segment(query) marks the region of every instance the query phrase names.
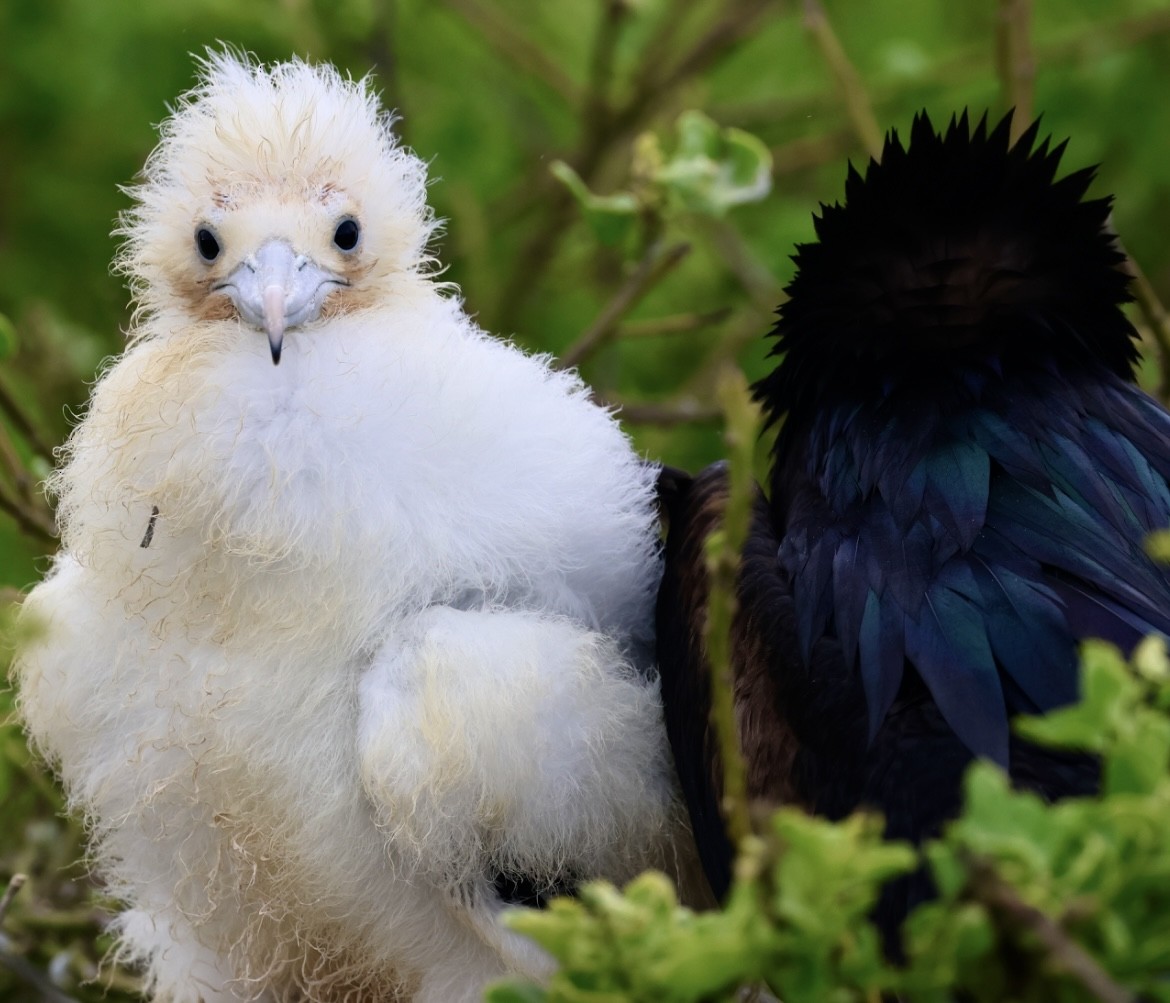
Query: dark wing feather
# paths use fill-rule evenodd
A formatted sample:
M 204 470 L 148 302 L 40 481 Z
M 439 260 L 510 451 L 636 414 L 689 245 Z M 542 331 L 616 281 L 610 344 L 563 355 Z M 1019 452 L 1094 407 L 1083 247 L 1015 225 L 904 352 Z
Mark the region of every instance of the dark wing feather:
M 672 480 L 670 494 L 661 496 L 667 525 L 664 573 L 657 599 L 657 648 L 666 727 L 681 788 L 702 865 L 715 896 L 722 898 L 730 884 L 732 852 L 719 809 L 720 791 L 717 746 L 710 724 L 710 695 L 703 636 L 709 587 L 704 551 L 705 540 L 718 525 L 726 497 L 726 474 L 721 465 L 703 471 L 694 481 Z
M 664 500 L 668 525 L 664 574 L 658 597 L 657 620 L 659 662 L 666 725 L 700 858 L 714 894 L 722 899 L 730 885 L 732 852 L 721 815 L 722 767 L 710 719 L 709 669 L 703 639 L 709 583 L 705 559 L 705 541 L 720 525 L 727 497 L 726 467 L 721 464 L 706 469 L 687 485 L 675 481 Z M 798 797 L 795 769 L 799 743 L 780 713 L 775 668 L 793 657 L 774 648 L 778 621 L 793 630 L 793 608 L 775 561 L 776 539 L 769 526 L 767 510 L 761 495 L 756 502 L 752 534 L 745 551 L 739 582 L 739 613 L 733 625 L 734 694 L 740 743 L 747 763 L 750 798 L 789 803 Z

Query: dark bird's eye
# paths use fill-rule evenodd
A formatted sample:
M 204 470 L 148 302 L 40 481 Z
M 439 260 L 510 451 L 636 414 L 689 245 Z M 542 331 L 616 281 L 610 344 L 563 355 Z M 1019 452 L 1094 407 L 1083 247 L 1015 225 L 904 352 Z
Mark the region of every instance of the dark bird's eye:
M 201 227 L 196 231 L 195 238 L 198 251 L 205 262 L 212 262 L 219 256 L 221 248 L 217 239 L 213 232 L 205 227 Z
M 352 251 L 357 245 L 360 233 L 360 228 L 356 220 L 348 218 L 341 221 L 336 228 L 334 236 L 334 243 L 342 251 Z

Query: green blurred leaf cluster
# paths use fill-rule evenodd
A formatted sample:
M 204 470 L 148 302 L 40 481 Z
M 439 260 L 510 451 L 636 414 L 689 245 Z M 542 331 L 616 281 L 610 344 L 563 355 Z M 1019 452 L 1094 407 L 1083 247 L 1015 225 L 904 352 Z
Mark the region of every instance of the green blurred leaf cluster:
M 1104 781 L 1101 796 L 1046 804 L 1033 794 L 1014 791 L 1002 771 L 987 763 L 974 764 L 967 775 L 964 814 L 923 851 L 939 890 L 939 898 L 913 912 L 905 927 L 906 964 L 894 967 L 883 956 L 876 931 L 867 918 L 883 881 L 916 868 L 920 856 L 906 845 L 882 842 L 880 819 L 859 814 L 834 825 L 786 808 L 770 816 L 763 838 L 751 837 L 741 848 L 734 887 L 723 910 L 698 914 L 679 905 L 665 876 L 645 874 L 620 893 L 609 885 L 592 885 L 578 901 L 558 900 L 547 913 L 515 913 L 508 922 L 543 945 L 562 966 L 545 989 L 506 983 L 491 990 L 491 1003 L 630 1003 L 732 1001 L 743 986 L 765 986 L 787 1003 L 870 1001 L 895 991 L 903 1000 L 945 1003 L 961 988 L 972 1001 L 1090 1001 L 1097 998 L 1068 959 L 1079 956 L 1125 992 L 1153 1000 L 1170 1000 L 1170 743 L 1170 662 L 1162 639 L 1150 639 L 1128 661 L 1107 643 L 1089 642 L 1083 650 L 1083 701 L 1046 718 L 1020 720 L 1019 731 L 1034 741 L 1100 757 Z
M 882 842 L 880 821 L 858 815 L 836 826 L 787 808 L 771 817 L 766 839 L 753 841 L 739 861 L 737 879 L 724 910 L 698 913 L 679 905 L 669 879 L 654 872 L 639 877 L 621 893 L 605 882 L 588 885 L 577 900 L 556 900 L 546 913 L 515 912 L 507 922 L 545 947 L 562 965 L 545 990 L 512 983 L 492 989 L 487 998 L 495 1003 L 541 1000 L 556 1003 L 732 1000 L 741 985 L 767 984 L 789 1003 L 829 1003 L 864 998 L 865 988 L 890 982 L 875 931 L 865 920 L 883 880 L 914 867 L 915 855 L 908 847 Z
M 656 133 L 642 133 L 633 143 L 630 189 L 606 195 L 594 194 L 569 163 L 554 161 L 549 170 L 568 187 L 598 240 L 606 247 L 627 242 L 639 220 L 652 220 L 656 225 L 682 212 L 722 217 L 730 207 L 764 199 L 771 191 L 772 157 L 767 145 L 750 133 L 733 127 L 722 128 L 704 112 L 694 109 L 683 112 L 675 123 L 677 139 L 674 151 L 667 156 Z

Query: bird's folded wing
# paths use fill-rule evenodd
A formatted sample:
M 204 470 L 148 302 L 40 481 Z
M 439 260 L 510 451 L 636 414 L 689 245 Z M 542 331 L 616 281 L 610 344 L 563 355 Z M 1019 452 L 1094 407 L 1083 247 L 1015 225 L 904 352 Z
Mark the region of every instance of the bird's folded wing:
M 856 729 L 843 728 L 840 739 L 815 725 L 819 711 L 855 718 L 864 714 L 864 698 L 857 683 L 848 677 L 839 645 L 828 640 L 817 644 L 808 663 L 800 656 L 790 587 L 776 560 L 778 543 L 762 493 L 756 496 L 749 538 L 743 552 L 737 586 L 738 612 L 732 627 L 733 687 L 739 737 L 748 767 L 748 797 L 773 803 L 803 800 L 801 771 L 814 767 L 826 745 L 840 740 L 856 745 Z M 688 485 L 673 484 L 666 503 L 669 524 L 664 575 L 657 611 L 658 646 L 667 729 L 699 852 L 714 894 L 722 898 L 730 882 L 732 850 L 721 819 L 722 767 L 710 720 L 709 669 L 703 636 L 709 585 L 704 543 L 721 524 L 728 493 L 726 467 L 720 463 L 704 470 Z
M 376 656 L 362 681 L 359 734 L 361 779 L 382 823 L 404 860 L 415 859 L 442 883 L 457 883 L 488 874 L 505 873 L 552 885 L 572 873 L 629 877 L 648 864 L 652 846 L 661 845 L 671 808 L 668 755 L 661 733 L 659 700 L 653 680 L 645 680 L 611 639 L 568 618 L 521 610 L 465 610 L 433 605 L 398 631 Z

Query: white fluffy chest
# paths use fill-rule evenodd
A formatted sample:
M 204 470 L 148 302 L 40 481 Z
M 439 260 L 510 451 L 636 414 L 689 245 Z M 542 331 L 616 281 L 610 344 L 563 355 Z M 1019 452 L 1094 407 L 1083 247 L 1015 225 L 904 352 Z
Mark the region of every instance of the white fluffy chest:
M 70 550 L 119 574 L 127 588 L 148 578 L 150 600 L 169 589 L 186 611 L 221 621 L 231 633 L 258 619 L 284 633 L 329 636 L 354 649 L 398 615 L 437 602 L 476 602 L 550 609 L 629 634 L 647 620 L 656 573 L 651 471 L 639 463 L 613 418 L 590 403 L 581 382 L 474 330 L 455 304 L 435 297 L 411 314 L 359 314 L 292 335 L 280 367 L 271 364 L 252 331 L 224 324 L 201 334 L 193 360 L 177 335 L 138 344 L 106 374 L 95 392 L 93 408 L 71 442 L 72 459 L 58 478 Z M 150 547 L 139 546 L 157 506 Z

